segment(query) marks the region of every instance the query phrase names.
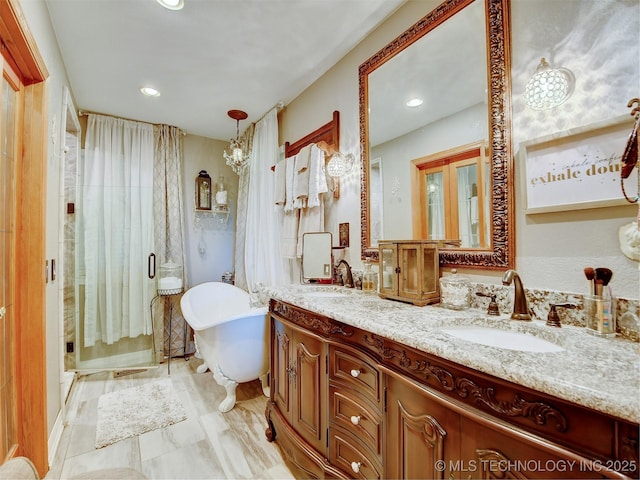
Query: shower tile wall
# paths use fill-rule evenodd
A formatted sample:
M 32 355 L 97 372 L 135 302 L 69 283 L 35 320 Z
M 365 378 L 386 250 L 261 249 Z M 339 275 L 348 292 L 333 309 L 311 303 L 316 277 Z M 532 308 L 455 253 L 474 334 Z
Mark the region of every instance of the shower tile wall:
M 76 304 L 75 287 L 76 274 L 75 270 L 76 230 L 76 217 L 74 213 L 69 213 L 72 204 L 75 211 L 77 184 L 77 162 L 79 153 L 77 149 L 77 140 L 75 136 L 68 133 L 65 142 L 69 149 L 64 159 L 64 200 L 65 204 L 64 233 L 64 240 L 63 279 L 64 283 L 63 294 L 64 332 L 65 343 L 73 342 L 75 346 L 75 332 L 76 328 L 75 321 Z M 76 354 L 67 352 L 64 358 L 65 370 L 72 370 L 76 368 Z

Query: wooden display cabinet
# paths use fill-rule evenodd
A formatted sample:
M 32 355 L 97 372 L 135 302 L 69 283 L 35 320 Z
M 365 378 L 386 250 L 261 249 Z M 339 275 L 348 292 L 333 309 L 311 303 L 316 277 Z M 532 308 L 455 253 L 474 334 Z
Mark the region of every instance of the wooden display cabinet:
M 381 240 L 379 244 L 380 272 L 380 280 L 379 297 L 398 300 L 421 306 L 433 303 L 438 303 L 440 299 L 439 280 L 439 268 L 438 241 L 412 240 L 401 241 Z

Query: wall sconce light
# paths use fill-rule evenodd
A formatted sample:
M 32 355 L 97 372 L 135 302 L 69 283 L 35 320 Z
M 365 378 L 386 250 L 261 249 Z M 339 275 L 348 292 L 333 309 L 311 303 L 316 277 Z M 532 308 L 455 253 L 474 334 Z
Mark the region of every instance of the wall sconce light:
M 196 210 L 211 210 L 212 206 L 212 201 L 211 178 L 205 170 L 201 170 L 195 180 L 195 206 Z
M 236 138 L 231 140 L 228 148 L 223 153 L 227 165 L 231 167 L 234 172 L 239 176 L 247 164 L 249 156 L 246 148 L 240 139 L 239 134 L 239 121 L 247 118 L 248 116 L 246 112 L 238 110 L 231 110 L 227 112 L 228 116 L 236 121 Z
M 355 162 L 355 158 L 353 154 L 350 153 L 345 155 L 339 152 L 335 152 L 331 157 L 329 161 L 326 166 L 326 170 L 329 175 L 334 178 L 343 176 L 351 171 Z
M 542 58 L 532 78 L 527 82 L 524 95 L 526 103 L 532 110 L 547 110 L 559 106 L 569 98 L 573 92 L 575 84 L 575 78 L 572 72 L 565 68 L 552 68 L 545 58 Z

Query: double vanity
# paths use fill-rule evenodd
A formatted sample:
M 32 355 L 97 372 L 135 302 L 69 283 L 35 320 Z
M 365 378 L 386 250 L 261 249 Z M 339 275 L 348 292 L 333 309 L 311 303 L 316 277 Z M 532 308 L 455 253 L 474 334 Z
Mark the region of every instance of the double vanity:
M 638 436 L 640 417 L 640 355 L 638 344 L 626 340 L 596 338 L 579 327 L 550 328 L 542 322 L 511 321 L 508 316 L 490 317 L 480 310 L 453 311 L 436 306 L 420 307 L 379 298 L 361 291 L 333 286 L 296 285 L 266 289 L 270 299 L 271 349 L 271 392 L 266 411 L 268 440 L 277 442 L 287 460 L 311 478 L 636 478 L 638 474 Z

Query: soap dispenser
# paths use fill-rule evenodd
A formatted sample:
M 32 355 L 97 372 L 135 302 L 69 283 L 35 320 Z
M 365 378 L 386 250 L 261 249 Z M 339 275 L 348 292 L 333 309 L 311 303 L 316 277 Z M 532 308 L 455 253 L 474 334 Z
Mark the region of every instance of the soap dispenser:
M 470 282 L 468 278 L 458 275 L 456 269 L 452 269 L 452 274 L 451 275 L 440 278 L 440 302 L 443 307 L 456 310 L 461 310 L 469 308 L 470 302 Z

